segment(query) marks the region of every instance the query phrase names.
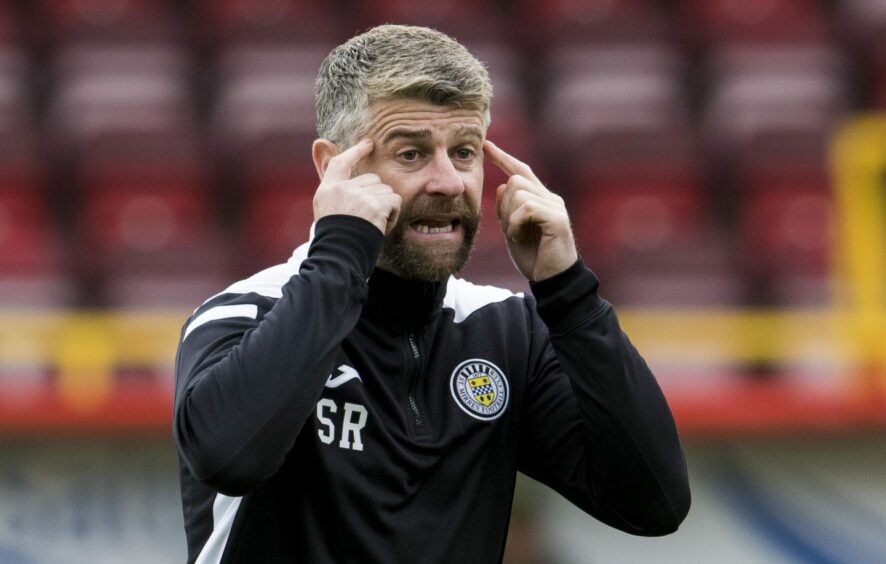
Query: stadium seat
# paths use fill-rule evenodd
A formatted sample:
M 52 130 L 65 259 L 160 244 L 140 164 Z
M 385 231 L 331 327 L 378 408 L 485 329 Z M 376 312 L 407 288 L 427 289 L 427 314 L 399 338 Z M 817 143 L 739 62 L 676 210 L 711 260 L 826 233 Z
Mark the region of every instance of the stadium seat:
M 849 98 L 842 57 L 832 46 L 747 46 L 726 48 L 715 51 L 711 59 L 711 81 L 704 125 L 710 149 L 724 161 L 742 160 L 748 151 L 754 152 L 766 138 L 790 140 L 798 147 L 805 144 L 814 150 L 829 137 L 831 132 L 849 106 Z M 778 142 L 769 146 L 781 146 Z
M 38 143 L 38 131 L 35 125 L 34 106 L 29 79 L 31 70 L 23 53 L 14 47 L 0 45 L 0 167 L 11 162 L 28 162 L 33 161 Z
M 520 30 L 518 38 L 536 48 L 557 44 L 571 44 L 606 43 L 614 41 L 639 41 L 664 38 L 668 33 L 666 17 L 660 12 L 655 2 L 647 0 L 557 0 L 546 2 L 539 2 L 531 0 L 519 0 L 514 7 L 515 28 Z
M 704 237 L 711 218 L 698 172 L 679 163 L 657 163 L 627 162 L 619 167 L 612 166 L 607 170 L 590 166 L 587 174 L 581 177 L 573 192 L 572 201 L 576 211 L 574 221 L 578 238 L 584 247 L 591 249 L 597 265 L 604 268 L 616 263 L 631 254 L 654 254 Z
M 727 234 L 719 230 L 711 230 L 704 241 L 694 241 L 687 245 L 665 250 L 658 254 L 632 255 L 619 264 L 609 269 L 598 269 L 593 257 L 593 248 L 584 248 L 585 262 L 598 273 L 601 281 L 600 290 L 602 296 L 618 306 L 622 304 L 637 307 L 703 308 L 734 307 L 746 302 L 748 291 L 732 245 Z
M 679 75 L 679 61 L 672 48 L 663 43 L 645 43 L 610 44 L 599 48 L 561 48 L 552 53 L 548 65 L 554 78 L 549 81 L 548 94 L 542 108 L 543 135 L 558 142 L 546 144 L 553 150 L 547 156 L 554 161 L 571 158 L 570 150 L 579 151 L 611 135 L 622 135 L 660 140 L 664 132 L 685 129 L 688 117 L 688 106 Z
M 349 17 L 343 17 L 347 12 L 335 2 L 317 2 L 310 0 L 197 0 L 195 7 L 196 15 L 203 34 L 214 47 L 237 44 L 242 42 L 283 41 L 315 41 L 336 43 L 345 39 L 351 30 Z
M 48 124 L 57 155 L 67 159 L 113 158 L 127 160 L 161 155 L 175 158 L 182 154 L 192 154 L 200 150 L 200 137 L 196 119 L 193 95 L 188 76 L 191 71 L 188 55 L 168 43 L 146 42 L 123 46 L 115 44 L 74 44 L 58 52 L 54 60 L 55 90 L 50 103 Z
M 737 265 L 725 231 L 719 225 L 713 202 L 705 189 L 706 171 L 686 132 L 675 131 L 670 138 L 632 137 L 611 137 L 579 154 L 573 172 L 574 184 L 569 202 L 577 241 L 585 260 L 606 283 L 607 297 L 617 302 L 645 305 L 698 306 L 742 301 L 744 289 L 737 274 Z
M 729 44 L 741 44 L 819 42 L 828 38 L 832 34 L 822 3 L 817 0 L 682 0 L 678 14 L 691 41 L 707 46 Z
M 183 24 L 170 2 L 163 0 L 40 0 L 36 3 L 36 13 L 41 22 L 40 30 L 47 35 L 42 38 L 55 45 L 85 40 L 109 40 L 125 42 L 148 39 L 176 39 L 181 37 Z
M 63 239 L 42 191 L 36 186 L 25 186 L 12 182 L 8 178 L 0 178 L 0 309 L 25 309 L 70 306 L 77 302 L 77 288 L 65 266 Z
M 160 162 L 140 165 L 96 167 L 82 174 L 82 203 L 77 213 L 77 238 L 81 255 L 79 259 L 106 304 L 114 305 L 196 305 L 214 292 L 226 277 L 225 242 L 217 212 L 207 191 L 205 173 L 198 168 L 164 167 Z
M 829 178 L 820 162 L 804 165 L 799 164 L 763 167 L 744 171 L 739 218 L 739 229 L 744 265 L 752 281 L 753 291 L 757 302 L 798 305 L 824 304 L 831 298 L 828 275 L 834 231 L 834 210 Z
M 11 2 L 5 1 L 0 3 L 0 46 L 4 47 L 16 44 L 20 38 L 19 28 L 20 24 Z
M 843 0 L 836 5 L 838 21 L 842 24 L 846 38 L 849 42 L 867 46 L 873 41 L 883 37 L 884 32 L 886 32 L 886 4 L 878 0 Z
M 525 158 L 535 152 L 535 138 L 529 112 L 531 96 L 523 79 L 523 70 L 519 53 L 506 42 L 484 40 L 467 45 L 472 53 L 487 67 L 494 89 L 491 111 L 492 121 L 486 136 L 490 139 L 496 141 L 511 154 Z
M 416 2 L 408 0 L 353 0 L 355 15 L 355 28 L 362 29 L 385 23 L 396 23 L 428 26 L 453 36 L 458 40 L 467 42 L 478 39 L 487 40 L 491 39 L 498 40 L 505 38 L 510 27 L 507 12 L 497 8 L 494 3 L 472 0 L 436 0 L 432 2 Z
M 271 190 L 251 193 L 245 205 L 246 210 L 241 229 L 238 254 L 241 258 L 240 263 L 241 274 L 246 275 L 267 267 L 284 262 L 289 258 L 296 247 L 308 240 L 313 217 L 313 192 L 306 190 Z
M 318 67 L 328 51 L 326 47 L 314 44 L 288 43 L 242 45 L 220 53 L 217 63 L 216 97 L 211 114 L 211 131 L 214 144 L 222 157 L 247 162 L 254 159 L 273 161 L 284 160 L 310 160 L 310 146 L 316 135 L 314 101 L 314 84 Z

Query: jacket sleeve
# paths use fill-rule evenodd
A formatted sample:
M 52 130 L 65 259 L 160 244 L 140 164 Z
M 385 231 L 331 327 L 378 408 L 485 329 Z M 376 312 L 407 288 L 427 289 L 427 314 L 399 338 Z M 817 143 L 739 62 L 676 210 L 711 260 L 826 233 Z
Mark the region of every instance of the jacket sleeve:
M 306 258 L 288 280 L 284 277 L 271 291 L 221 294 L 198 309 L 183 329 L 176 362 L 176 384 L 172 433 L 179 453 L 196 479 L 228 495 L 244 495 L 278 471 L 321 394 L 327 377 L 333 370 L 340 344 L 356 325 L 367 295 L 367 281 L 381 248 L 383 237 L 369 222 L 350 216 L 332 216 L 320 219 Z M 276 292 L 275 300 L 267 296 Z
M 690 496 L 686 462 L 669 407 L 651 371 L 621 329 L 612 305 L 598 296 L 598 280 L 580 260 L 568 270 L 548 280 L 530 285 L 537 304 L 537 314 L 528 300 L 532 322 L 532 370 L 528 381 L 524 406 L 519 461 L 521 471 L 550 486 L 593 517 L 628 533 L 650 536 L 669 534 L 677 529 L 689 510 Z

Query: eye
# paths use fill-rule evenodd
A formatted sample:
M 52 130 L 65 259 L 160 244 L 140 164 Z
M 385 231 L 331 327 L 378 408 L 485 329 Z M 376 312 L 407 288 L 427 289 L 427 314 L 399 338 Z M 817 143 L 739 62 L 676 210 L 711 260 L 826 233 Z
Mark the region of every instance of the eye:
M 474 157 L 476 153 L 473 149 L 467 147 L 463 147 L 456 150 L 455 153 L 456 158 L 463 160 L 468 160 Z
M 415 161 L 419 159 L 420 155 L 419 151 L 414 149 L 409 149 L 411 150 L 406 150 L 399 153 L 398 157 L 403 160 L 409 162 Z

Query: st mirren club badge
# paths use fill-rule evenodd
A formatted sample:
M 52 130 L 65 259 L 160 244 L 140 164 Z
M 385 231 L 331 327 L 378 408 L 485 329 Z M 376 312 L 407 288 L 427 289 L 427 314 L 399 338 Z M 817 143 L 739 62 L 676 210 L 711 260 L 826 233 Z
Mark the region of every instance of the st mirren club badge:
M 496 419 L 503 413 L 507 406 L 509 395 L 509 389 L 507 380 L 501 370 L 493 364 L 483 359 L 472 359 L 463 362 L 456 367 L 452 373 L 450 385 L 452 395 L 457 405 L 470 416 L 483 421 Z

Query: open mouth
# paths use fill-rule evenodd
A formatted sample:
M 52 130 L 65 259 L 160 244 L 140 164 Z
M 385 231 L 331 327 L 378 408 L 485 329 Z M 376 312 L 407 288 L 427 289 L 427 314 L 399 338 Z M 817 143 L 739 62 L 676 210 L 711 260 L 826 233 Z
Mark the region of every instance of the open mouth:
M 413 230 L 423 234 L 441 234 L 453 232 L 457 230 L 460 222 L 454 219 L 450 220 L 436 220 L 422 219 L 411 223 L 411 227 Z

